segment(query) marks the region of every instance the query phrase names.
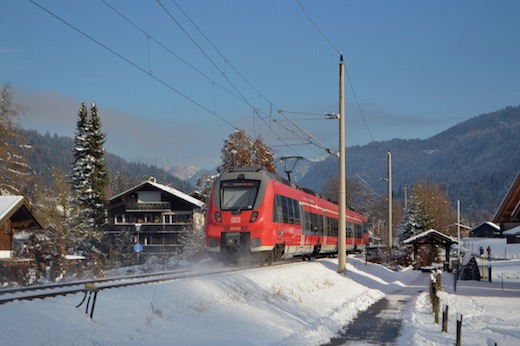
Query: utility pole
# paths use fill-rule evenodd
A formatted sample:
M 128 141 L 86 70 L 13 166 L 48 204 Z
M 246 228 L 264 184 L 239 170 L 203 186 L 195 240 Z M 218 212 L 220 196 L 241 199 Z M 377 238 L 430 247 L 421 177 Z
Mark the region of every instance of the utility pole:
M 388 238 L 389 248 L 391 252 L 393 245 L 392 224 L 392 159 L 390 149 L 388 152 L 388 232 L 389 240 Z
M 457 243 L 457 260 L 460 261 L 460 250 L 461 246 L 460 241 L 460 200 L 457 200 Z
M 343 57 L 341 54 L 340 59 L 340 88 L 339 101 L 340 105 L 339 110 L 339 171 L 339 194 L 338 198 L 339 204 L 339 219 L 338 242 L 338 273 L 345 273 L 346 269 L 346 159 L 345 154 L 346 150 L 345 145 L 345 111 L 344 88 L 344 68 Z

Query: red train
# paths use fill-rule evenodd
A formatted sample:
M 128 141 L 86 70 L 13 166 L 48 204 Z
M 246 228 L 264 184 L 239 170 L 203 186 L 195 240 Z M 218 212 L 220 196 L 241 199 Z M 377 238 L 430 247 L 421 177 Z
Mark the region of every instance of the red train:
M 281 181 L 263 170 L 241 169 L 224 173 L 215 181 L 208 204 L 208 213 L 205 227 L 207 248 L 211 255 L 225 262 L 232 262 L 244 257 L 250 257 L 259 260 L 273 261 L 298 256 L 306 259 L 315 256 L 332 255 L 337 254 L 338 217 L 339 213 L 337 205 L 321 198 L 311 192 Z M 365 226 L 366 217 L 348 209 L 345 214 L 347 219 L 346 244 L 347 253 L 367 244 L 368 236 Z

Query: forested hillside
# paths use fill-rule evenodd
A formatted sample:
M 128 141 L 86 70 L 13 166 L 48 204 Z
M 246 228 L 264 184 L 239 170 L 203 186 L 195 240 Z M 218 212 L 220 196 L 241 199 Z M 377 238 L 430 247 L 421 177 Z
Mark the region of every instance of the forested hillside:
M 32 147 L 28 152 L 27 160 L 33 171 L 48 185 L 52 184 L 52 169 L 57 169 L 66 174 L 70 173 L 73 151 L 74 142 L 72 138 L 53 135 L 47 133 L 43 135 L 34 130 L 23 131 L 26 138 L 26 142 Z M 161 169 L 156 166 L 141 163 L 129 162 L 118 156 L 107 152 L 105 155 L 105 163 L 111 179 L 111 190 L 114 193 L 119 193 L 153 176 L 162 184 L 169 185 L 187 193 L 191 193 L 194 189 L 190 184 L 177 178 Z
M 347 178 L 363 181 L 363 185 L 372 187 L 376 193 L 386 196 L 387 158 L 388 149 L 392 152 L 393 190 L 394 198 L 402 200 L 404 195 L 403 187 L 411 188 L 417 182 L 429 182 L 438 184 L 446 190 L 454 208 L 457 199 L 461 200 L 462 211 L 487 221 L 498 207 L 516 175 L 520 170 L 520 107 L 509 107 L 496 112 L 479 115 L 425 140 L 414 139 L 410 140 L 395 139 L 382 142 L 373 142 L 363 146 L 347 147 Z M 28 143 L 32 146 L 28 156 L 28 161 L 33 170 L 50 182 L 52 167 L 69 173 L 72 156 L 73 139 L 66 137 L 52 136 L 47 132 L 44 136 L 33 130 L 25 131 Z M 152 176 L 156 177 L 161 183 L 170 184 L 174 187 L 189 193 L 194 189 L 190 184 L 177 178 L 157 167 L 141 163 L 130 163 L 122 158 L 107 152 L 104 159 L 111 176 L 112 188 L 115 193 L 122 191 Z M 325 190 L 325 184 L 327 180 L 338 175 L 338 158 L 330 157 L 322 162 L 300 162 L 290 178 L 299 185 L 319 192 Z M 283 167 L 279 167 L 278 172 L 285 177 Z
M 411 187 L 418 182 L 431 182 L 441 185 L 447 192 L 453 208 L 458 198 L 461 202 L 462 209 L 465 213 L 482 216 L 486 220 L 495 212 L 520 169 L 520 107 L 508 107 L 497 112 L 479 115 L 425 140 L 404 140 L 398 139 L 347 148 L 347 178 L 362 180 L 373 188 L 377 193 L 386 196 L 387 183 L 381 179 L 387 178 L 387 154 L 390 149 L 392 156 L 392 164 L 393 196 L 402 200 L 404 195 L 403 186 Z M 324 183 L 327 179 L 338 175 L 338 163 L 336 158 L 331 157 L 319 163 L 313 163 L 305 176 L 296 182 L 300 185 L 320 191 L 324 189 Z

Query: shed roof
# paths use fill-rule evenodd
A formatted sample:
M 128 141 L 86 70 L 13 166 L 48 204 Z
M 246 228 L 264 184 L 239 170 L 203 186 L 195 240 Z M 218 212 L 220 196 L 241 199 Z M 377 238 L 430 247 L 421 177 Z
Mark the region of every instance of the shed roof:
M 437 231 L 433 229 L 431 229 L 424 232 L 418 234 L 407 239 L 402 242 L 405 244 L 416 244 L 414 243 L 425 244 L 434 243 L 439 244 L 450 243 L 448 244 L 458 243 L 457 239 L 446 235 Z

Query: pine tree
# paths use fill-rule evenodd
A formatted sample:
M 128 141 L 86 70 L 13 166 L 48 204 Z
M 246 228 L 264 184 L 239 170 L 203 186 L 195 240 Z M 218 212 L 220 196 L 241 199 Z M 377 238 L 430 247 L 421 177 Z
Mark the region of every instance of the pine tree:
M 74 195 L 73 202 L 77 209 L 77 218 L 75 230 L 76 250 L 83 251 L 89 253 L 101 251 L 103 234 L 102 229 L 105 219 L 105 189 L 108 184 L 108 177 L 104 163 L 104 148 L 105 136 L 101 131 L 101 124 L 96 105 L 92 104 L 89 116 L 87 108 L 82 101 L 78 115 L 77 127 L 74 142 L 74 161 L 72 165 L 71 187 Z
M 89 151 L 93 158 L 92 185 L 93 192 L 92 197 L 91 206 L 93 223 L 93 227 L 97 229 L 101 229 L 105 222 L 105 190 L 109 183 L 108 174 L 105 167 L 104 158 L 105 151 L 104 146 L 106 135 L 101 132 L 101 122 L 98 114 L 96 105 L 92 103 L 90 115 L 90 130 L 88 138 L 89 146 Z

